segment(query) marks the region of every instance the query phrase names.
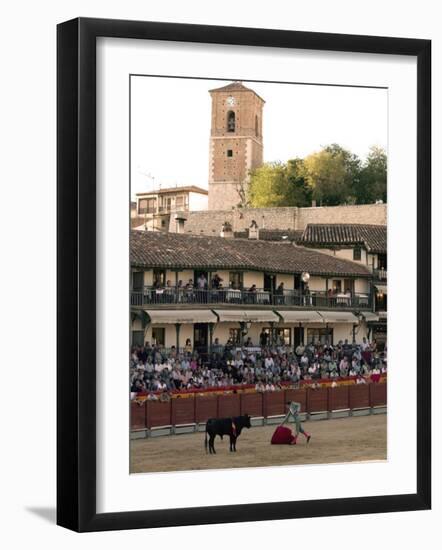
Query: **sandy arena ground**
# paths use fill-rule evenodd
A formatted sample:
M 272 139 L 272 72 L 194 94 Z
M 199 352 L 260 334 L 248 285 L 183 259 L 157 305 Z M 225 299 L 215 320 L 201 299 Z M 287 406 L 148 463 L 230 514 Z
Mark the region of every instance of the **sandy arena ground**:
M 333 463 L 355 461 L 378 460 L 387 460 L 387 414 L 376 415 L 304 422 L 303 426 L 313 437 L 307 446 L 303 435 L 299 436 L 297 445 L 271 445 L 270 440 L 276 426 L 254 427 L 244 430 L 238 440 L 236 453 L 229 453 L 229 437 L 220 438 L 216 436 L 215 443 L 216 455 L 205 454 L 203 432 L 136 440 L 131 441 L 131 469 L 132 473 L 248 467 L 284 465 Z

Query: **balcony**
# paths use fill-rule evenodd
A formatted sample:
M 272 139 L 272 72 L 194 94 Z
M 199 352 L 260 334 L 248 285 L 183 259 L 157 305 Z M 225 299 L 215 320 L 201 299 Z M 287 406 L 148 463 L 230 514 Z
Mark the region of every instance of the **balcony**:
M 142 307 L 156 305 L 172 305 L 193 306 L 198 305 L 263 306 L 293 307 L 310 309 L 315 308 L 320 308 L 362 310 L 372 310 L 372 299 L 370 295 L 361 293 L 349 295 L 343 294 L 330 294 L 324 291 L 312 291 L 307 295 L 294 290 L 286 290 L 282 293 L 260 289 L 254 291 L 234 289 L 190 289 L 170 287 L 160 289 L 151 287 L 144 287 L 144 290 L 131 291 L 131 306 Z
M 387 281 L 387 269 L 386 269 L 380 268 L 382 269 L 373 269 L 373 276 L 374 280 L 379 281 Z

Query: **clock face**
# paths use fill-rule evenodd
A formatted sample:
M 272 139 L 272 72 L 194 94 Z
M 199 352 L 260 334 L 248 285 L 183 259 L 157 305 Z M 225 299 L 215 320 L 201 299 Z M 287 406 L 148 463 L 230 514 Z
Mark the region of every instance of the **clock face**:
M 235 98 L 233 96 L 229 96 L 226 101 L 229 106 L 231 106 L 235 105 Z

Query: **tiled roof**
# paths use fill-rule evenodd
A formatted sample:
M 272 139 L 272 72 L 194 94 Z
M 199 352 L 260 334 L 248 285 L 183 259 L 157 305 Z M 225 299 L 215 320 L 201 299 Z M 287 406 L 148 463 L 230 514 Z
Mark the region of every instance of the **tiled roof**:
M 130 259 L 132 267 L 196 269 L 245 269 L 285 273 L 299 273 L 305 270 L 314 275 L 342 275 L 367 277 L 371 274 L 368 269 L 354 262 L 340 259 L 326 254 L 302 247 L 295 246 L 288 242 L 272 242 L 256 240 L 201 236 L 191 236 L 184 234 L 132 231 L 130 242 Z
M 307 246 L 311 245 L 316 246 L 328 246 L 351 245 L 359 244 L 365 247 L 369 252 L 378 253 L 385 253 L 387 250 L 387 227 L 383 225 L 353 224 L 308 224 L 297 243 Z
M 132 218 L 131 217 L 130 223 L 131 221 L 131 229 L 133 229 L 137 227 L 139 227 L 145 224 L 146 220 L 143 216 L 137 216 Z
M 208 190 L 194 185 L 189 185 L 187 186 L 182 186 L 163 188 L 159 188 L 154 190 L 143 192 L 136 193 L 136 196 L 152 195 L 174 193 L 189 192 L 193 192 L 208 195 Z
M 243 85 L 242 82 L 236 81 L 221 87 L 209 90 L 209 92 L 226 92 L 243 91 L 247 91 L 252 92 L 259 97 L 261 97 L 253 90 Z
M 290 230 L 268 229 L 259 229 L 259 240 L 270 241 L 283 241 L 298 242 L 301 238 L 303 234 L 304 230 Z M 247 229 L 243 231 L 234 231 L 234 238 L 248 238 L 249 234 L 249 230 Z
M 219 88 L 211 89 L 210 92 L 217 91 L 227 91 L 225 92 L 234 91 L 254 91 L 241 84 L 243 83 L 239 81 L 235 81 L 220 87 Z

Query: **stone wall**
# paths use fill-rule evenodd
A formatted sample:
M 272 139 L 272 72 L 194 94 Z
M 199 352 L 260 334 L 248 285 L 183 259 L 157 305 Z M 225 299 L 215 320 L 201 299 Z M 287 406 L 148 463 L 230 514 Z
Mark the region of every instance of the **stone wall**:
M 219 235 L 223 223 L 230 222 L 234 231 L 242 231 L 248 228 L 254 219 L 260 228 L 288 230 L 303 230 L 308 223 L 352 223 L 382 225 L 387 225 L 387 204 L 371 204 L 369 205 L 356 205 L 329 207 L 313 207 L 305 208 L 289 207 L 267 208 L 254 208 L 189 212 L 184 227 L 184 233 L 191 234 Z M 175 227 L 171 226 L 169 230 L 175 232 Z
M 298 211 L 299 213 L 297 221 L 298 226 L 294 229 L 304 229 L 308 223 L 357 223 L 362 224 L 387 225 L 387 204 L 370 204 L 368 205 L 354 205 L 330 207 L 321 207 L 299 208 Z

